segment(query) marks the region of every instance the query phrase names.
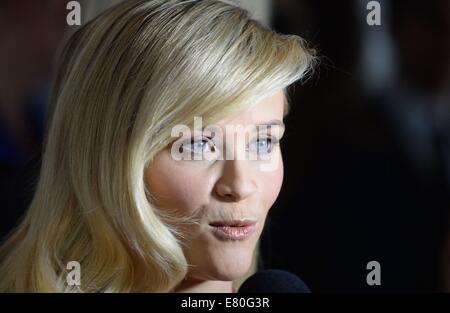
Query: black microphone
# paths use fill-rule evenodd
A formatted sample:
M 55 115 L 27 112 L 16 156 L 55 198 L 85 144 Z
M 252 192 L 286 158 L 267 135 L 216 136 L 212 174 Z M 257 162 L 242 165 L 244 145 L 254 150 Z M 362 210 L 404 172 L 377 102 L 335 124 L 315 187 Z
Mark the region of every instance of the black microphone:
M 238 291 L 238 293 L 309 293 L 311 292 L 307 285 L 297 276 L 292 273 L 285 271 L 272 269 L 258 272 L 249 277 L 241 286 Z

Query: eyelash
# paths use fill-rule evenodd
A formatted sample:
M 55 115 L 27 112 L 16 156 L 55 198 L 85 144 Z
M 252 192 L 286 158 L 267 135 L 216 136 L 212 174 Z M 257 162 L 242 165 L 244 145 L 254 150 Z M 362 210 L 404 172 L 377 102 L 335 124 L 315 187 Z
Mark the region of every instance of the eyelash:
M 249 146 L 254 143 L 262 142 L 263 141 L 267 141 L 270 148 L 269 147 L 267 151 L 259 151 L 258 146 L 256 149 L 256 153 L 261 154 L 268 154 L 272 153 L 274 148 L 278 145 L 280 141 L 278 138 L 269 136 L 267 137 L 260 137 L 256 140 L 251 142 L 247 147 L 247 151 L 249 151 Z M 192 154 L 202 154 L 206 152 L 204 151 L 200 152 L 196 152 L 195 149 L 196 148 L 192 149 L 192 145 L 201 141 L 204 144 L 212 143 L 211 150 L 212 153 L 216 152 L 216 147 L 213 142 L 212 138 L 206 137 L 204 137 L 200 140 L 195 141 L 193 136 L 189 142 L 190 146 L 188 149 L 191 151 Z M 184 148 L 185 144 L 181 144 L 179 152 L 182 153 Z M 202 147 L 203 149 L 203 144 Z
M 254 143 L 266 141 L 268 142 L 268 146 L 270 147 L 267 152 L 265 151 L 261 153 L 268 154 L 272 153 L 273 149 L 279 144 L 279 139 L 274 137 L 261 137 L 254 141 Z M 259 151 L 257 147 L 257 149 L 257 154 Z

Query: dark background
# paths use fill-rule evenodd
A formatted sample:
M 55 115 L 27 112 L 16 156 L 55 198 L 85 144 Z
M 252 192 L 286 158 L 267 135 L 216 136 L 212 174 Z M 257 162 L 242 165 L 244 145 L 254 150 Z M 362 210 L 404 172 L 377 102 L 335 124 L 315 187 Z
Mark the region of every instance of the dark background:
M 297 273 L 316 292 L 411 292 L 450 291 L 444 273 L 450 265 L 450 259 L 444 259 L 444 251 L 448 220 L 449 112 L 450 7 L 448 1 L 381 1 L 382 26 L 367 26 L 364 5 L 356 6 L 357 1 L 274 1 L 274 26 L 277 31 L 302 35 L 317 49 L 322 57 L 322 64 L 315 76 L 302 87 L 295 87 L 294 99 L 283 148 L 286 173 L 282 194 L 272 209 L 267 231 L 263 239 L 263 266 L 269 268 L 283 268 Z M 381 264 L 381 286 L 370 286 L 366 283 L 367 263 L 373 260 Z M 390 58 L 386 44 L 396 57 L 387 67 Z
M 318 51 L 321 63 L 311 78 L 291 88 L 292 110 L 286 121 L 288 128 L 282 142 L 285 166 L 285 179 L 281 194 L 271 211 L 262 241 L 262 268 L 281 268 L 298 274 L 314 292 L 411 292 L 450 291 L 449 181 L 450 165 L 450 2 L 445 0 L 423 1 L 381 1 L 381 26 L 368 26 L 366 1 L 273 0 L 272 25 L 276 31 L 301 35 Z M 56 0 L 36 1 L 1 0 L 0 5 L 0 195 L 1 203 L 0 236 L 4 237 L 18 221 L 30 202 L 37 181 L 48 94 L 54 70 L 52 66 L 59 47 L 67 34 L 65 1 Z M 368 286 L 366 281 L 368 261 L 378 261 L 381 266 L 381 286 Z

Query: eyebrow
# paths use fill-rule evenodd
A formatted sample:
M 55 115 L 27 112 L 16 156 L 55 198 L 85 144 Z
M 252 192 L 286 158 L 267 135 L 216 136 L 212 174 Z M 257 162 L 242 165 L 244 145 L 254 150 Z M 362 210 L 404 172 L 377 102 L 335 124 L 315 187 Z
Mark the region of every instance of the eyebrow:
M 258 126 L 278 126 L 284 129 L 285 128 L 285 124 L 283 123 L 284 122 L 278 119 L 273 119 L 275 120 L 271 120 L 271 121 L 255 125 Z
M 267 122 L 263 122 L 255 125 L 256 127 L 263 126 L 269 127 L 274 126 L 278 126 L 282 128 L 283 129 L 285 129 L 285 125 L 284 122 L 278 119 L 274 119 Z M 203 130 L 207 127 L 202 127 L 201 131 L 205 131 Z

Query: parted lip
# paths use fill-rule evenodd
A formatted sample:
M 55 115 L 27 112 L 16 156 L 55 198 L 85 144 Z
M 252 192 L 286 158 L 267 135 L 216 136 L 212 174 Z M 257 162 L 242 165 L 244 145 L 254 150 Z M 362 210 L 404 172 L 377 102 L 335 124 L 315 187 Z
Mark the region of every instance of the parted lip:
M 232 227 L 242 227 L 251 226 L 256 224 L 256 220 L 248 219 L 243 219 L 241 220 L 231 220 L 215 221 L 210 223 L 209 225 L 215 227 L 227 226 Z

